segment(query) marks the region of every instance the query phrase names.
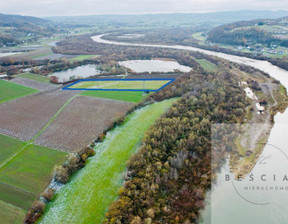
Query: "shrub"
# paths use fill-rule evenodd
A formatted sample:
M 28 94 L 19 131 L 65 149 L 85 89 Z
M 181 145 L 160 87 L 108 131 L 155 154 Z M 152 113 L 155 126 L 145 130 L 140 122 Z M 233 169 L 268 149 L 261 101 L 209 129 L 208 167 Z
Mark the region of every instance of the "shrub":
M 65 167 L 61 166 L 56 166 L 55 172 L 55 176 L 54 177 L 57 182 L 63 183 L 63 184 L 68 182 L 69 180 L 69 175 L 68 171 Z
M 49 188 L 43 192 L 41 196 L 47 200 L 47 201 L 51 201 L 54 195 L 54 190 L 50 188 Z
M 31 207 L 26 215 L 24 223 L 27 224 L 31 224 L 36 222 L 40 217 L 43 213 L 45 209 L 46 206 L 44 202 L 39 200 L 33 203 L 32 207 Z

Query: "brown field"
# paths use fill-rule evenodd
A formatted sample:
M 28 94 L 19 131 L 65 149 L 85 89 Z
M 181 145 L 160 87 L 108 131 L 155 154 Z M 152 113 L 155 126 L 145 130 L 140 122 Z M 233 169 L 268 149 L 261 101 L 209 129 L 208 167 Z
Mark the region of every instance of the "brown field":
M 45 91 L 52 90 L 58 88 L 56 85 L 54 85 L 43 83 L 36 81 L 20 77 L 15 77 L 15 78 L 11 80 L 11 82 L 25 86 L 31 88 L 36 89 L 40 91 Z
M 114 119 L 123 115 L 133 106 L 133 103 L 113 100 L 102 99 L 85 96 L 78 96 L 71 101 L 71 102 L 59 115 L 47 129 L 35 140 L 35 144 L 43 145 L 44 146 L 61 150 L 71 151 L 83 148 L 89 144 L 112 123 Z
M 57 90 L 57 91 L 41 93 L 41 92 L 33 95 L 10 101 L 0 104 L 0 133 L 8 135 L 25 140 L 31 140 L 46 124 L 65 103 L 69 99 L 79 92 L 77 91 L 67 91 Z

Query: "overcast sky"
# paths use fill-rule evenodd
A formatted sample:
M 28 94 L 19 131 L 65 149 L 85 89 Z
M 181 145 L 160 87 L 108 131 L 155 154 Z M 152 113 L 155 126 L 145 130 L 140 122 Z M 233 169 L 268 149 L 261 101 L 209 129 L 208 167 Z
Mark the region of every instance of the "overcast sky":
M 73 16 L 77 15 L 112 14 L 127 14 L 160 13 L 200 12 L 223 11 L 231 11 L 248 9 L 253 10 L 288 10 L 288 0 L 0 0 L 0 13 L 11 14 L 31 15 L 40 17 L 51 16 L 60 16 L 69 15 Z

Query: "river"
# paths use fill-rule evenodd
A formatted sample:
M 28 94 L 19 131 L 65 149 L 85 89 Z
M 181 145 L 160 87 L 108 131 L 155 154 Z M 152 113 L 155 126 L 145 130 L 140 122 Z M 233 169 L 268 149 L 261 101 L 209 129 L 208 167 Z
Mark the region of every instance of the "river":
M 255 179 L 249 182 L 249 177 L 245 178 L 242 183 L 227 181 L 224 176 L 230 174 L 228 162 L 227 162 L 218 175 L 218 179 L 212 188 L 212 192 L 208 193 L 206 199 L 206 206 L 202 213 L 202 220 L 198 223 L 205 224 L 275 224 L 288 224 L 288 176 L 286 180 L 284 175 L 288 174 L 288 139 L 286 136 L 288 129 L 288 109 L 282 114 L 279 113 L 274 117 L 275 123 L 265 147 L 260 158 L 264 158 L 254 168 L 251 173 Z M 266 61 L 263 61 L 211 51 L 193 47 L 176 45 L 172 46 L 168 45 L 141 44 L 110 41 L 101 38 L 106 34 L 91 37 L 93 40 L 100 43 L 128 46 L 138 46 L 197 51 L 208 55 L 215 56 L 234 62 L 251 66 L 263 71 L 278 80 L 288 89 L 288 71 L 282 69 Z M 244 187 L 255 187 L 245 191 Z

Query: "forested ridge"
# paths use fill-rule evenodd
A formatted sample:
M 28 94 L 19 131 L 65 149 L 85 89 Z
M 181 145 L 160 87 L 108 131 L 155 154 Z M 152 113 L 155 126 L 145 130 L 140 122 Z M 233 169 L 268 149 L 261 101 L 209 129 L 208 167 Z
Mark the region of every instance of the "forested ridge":
M 103 223 L 195 223 L 199 216 L 199 209 L 204 207 L 205 193 L 211 184 L 211 124 L 225 122 L 231 123 L 243 121 L 245 110 L 245 95 L 238 85 L 236 77 L 228 72 L 223 72 L 215 74 L 198 74 L 194 72 L 180 78 L 176 86 L 171 87 L 177 96 L 177 89 L 181 89 L 183 96 L 145 135 L 141 149 L 127 163 L 128 170 L 124 185 L 119 192 L 119 199 L 111 205 Z M 174 97 L 168 89 L 165 94 L 158 92 L 146 100 Z

